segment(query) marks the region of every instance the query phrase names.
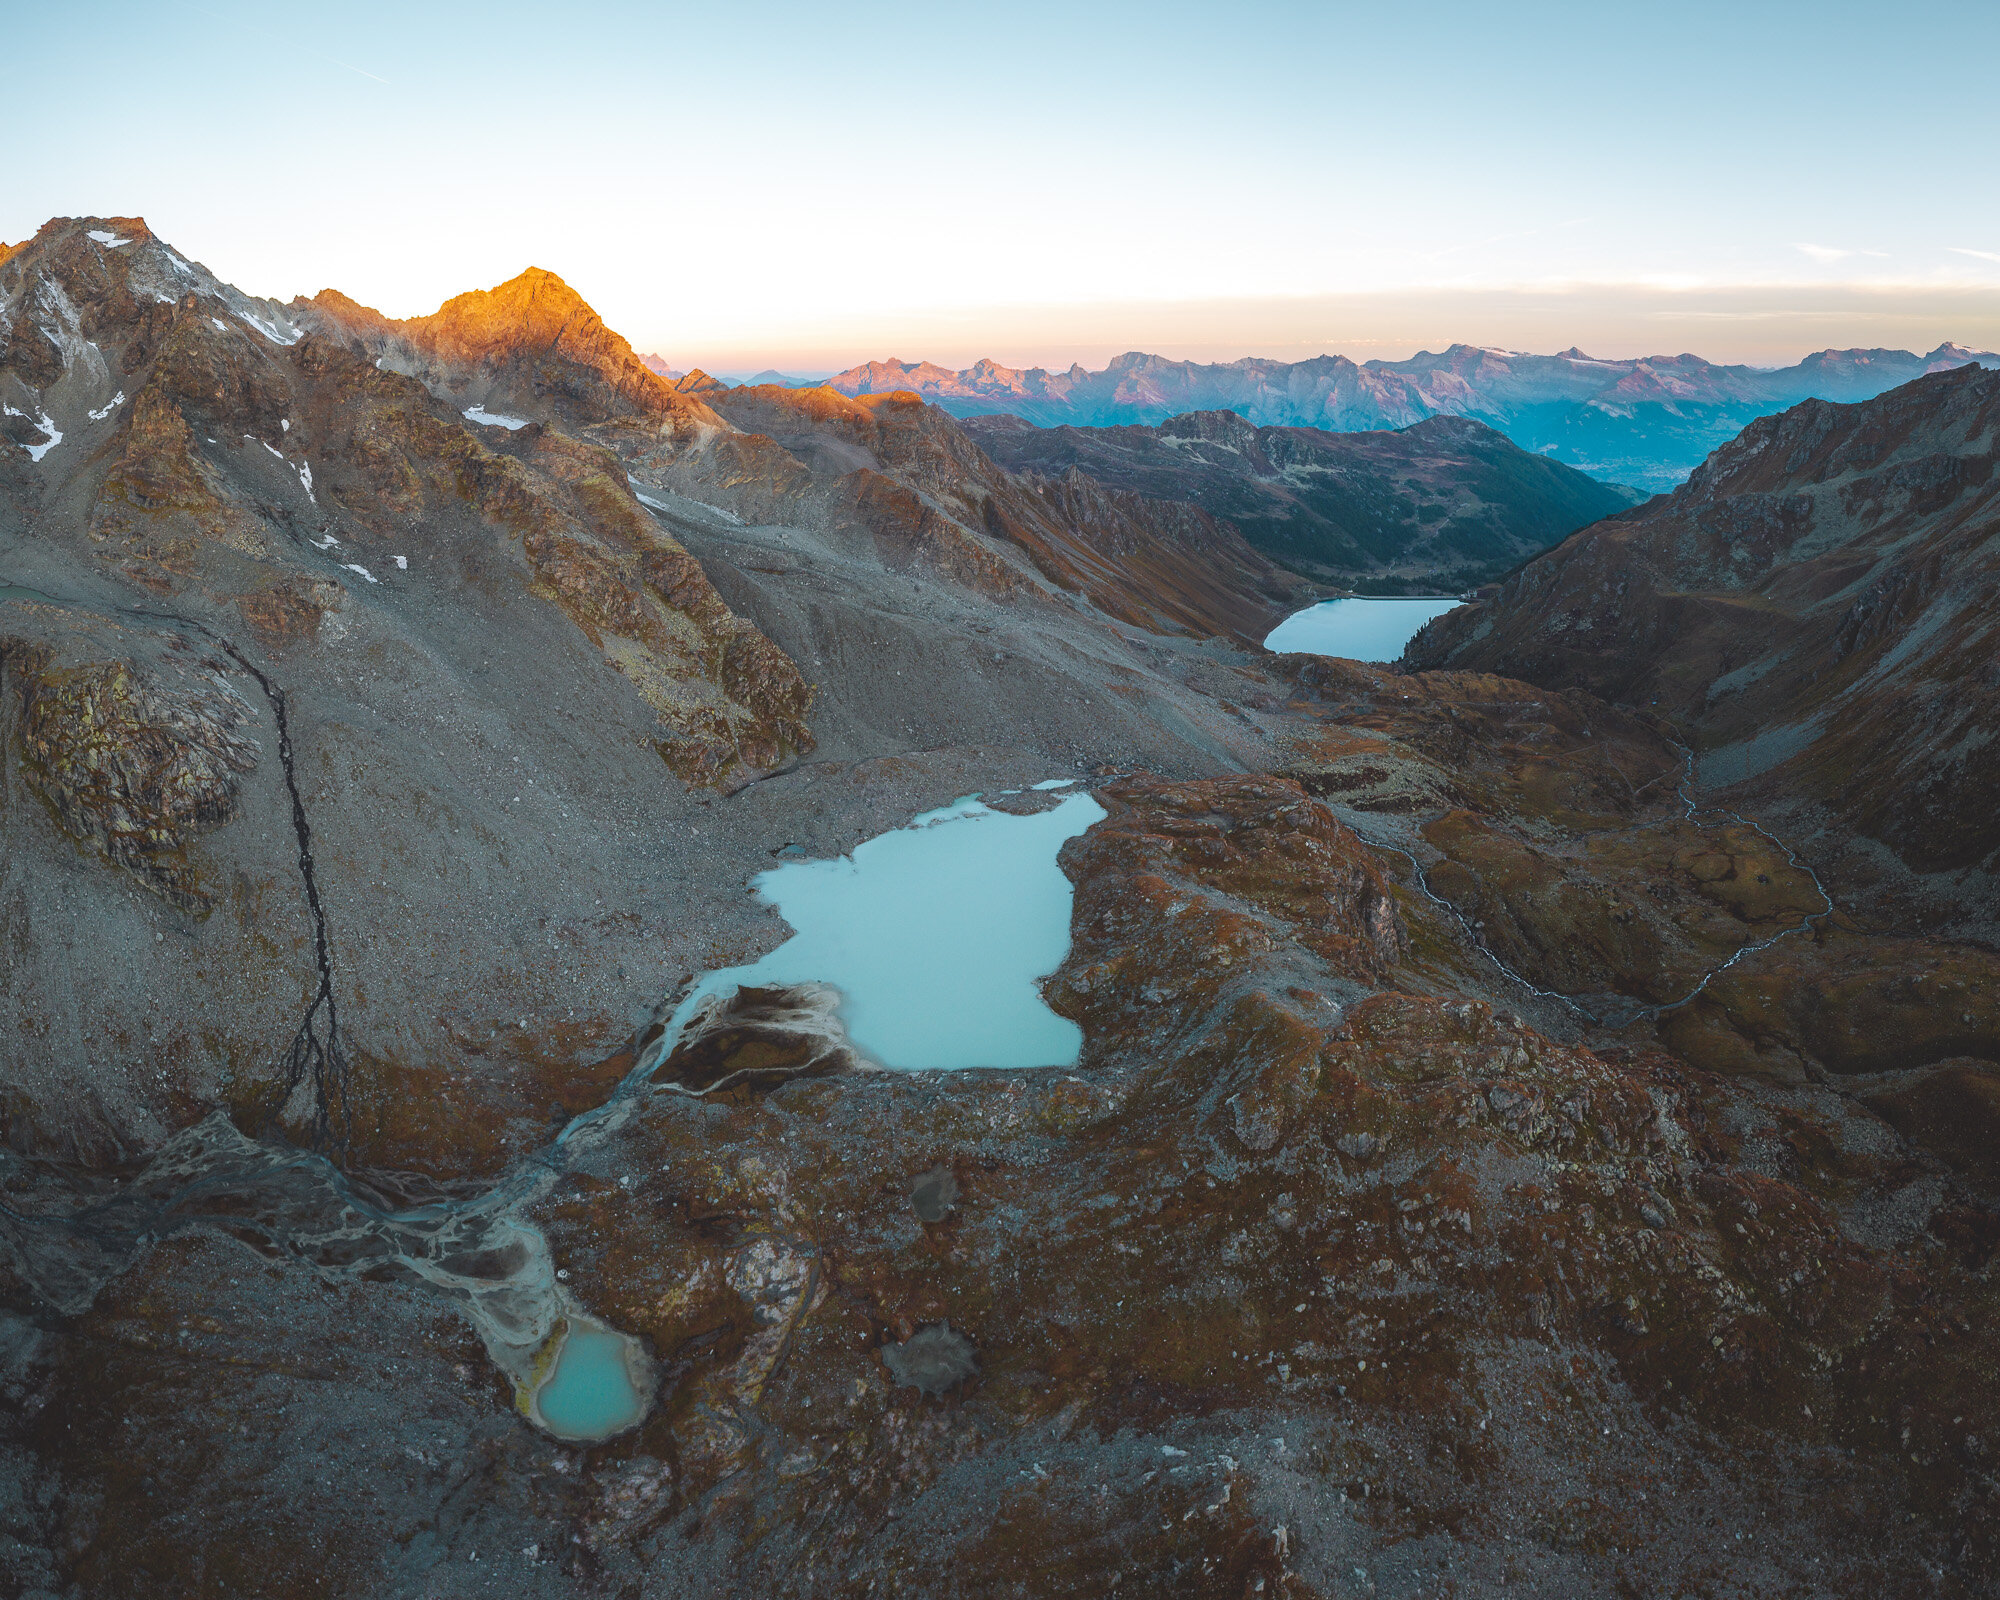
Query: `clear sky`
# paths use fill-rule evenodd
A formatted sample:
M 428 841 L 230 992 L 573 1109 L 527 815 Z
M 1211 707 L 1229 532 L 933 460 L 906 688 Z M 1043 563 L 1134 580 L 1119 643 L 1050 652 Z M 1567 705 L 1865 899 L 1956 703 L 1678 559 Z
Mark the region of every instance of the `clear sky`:
M 1988 84 L 2000 50 L 2000 4 L 1569 4 L 947 3 L 341 3 L 14 3 L 0 11 L 11 155 L 0 193 L 0 239 L 20 240 L 53 214 L 142 214 L 167 240 L 250 292 L 285 297 L 331 285 L 398 316 L 537 264 L 562 274 L 641 349 L 718 369 L 826 369 L 873 357 L 1091 364 L 1128 347 L 1199 357 L 1404 354 L 1453 342 L 1779 361 L 1828 344 L 2000 344 L 2000 100 Z

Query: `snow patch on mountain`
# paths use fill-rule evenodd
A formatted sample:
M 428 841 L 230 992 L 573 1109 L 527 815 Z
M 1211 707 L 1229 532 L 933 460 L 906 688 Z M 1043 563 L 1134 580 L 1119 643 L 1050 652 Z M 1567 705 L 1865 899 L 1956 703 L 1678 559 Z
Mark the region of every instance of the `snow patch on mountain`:
M 62 442 L 64 435 L 54 424 L 45 411 L 38 407 L 36 416 L 30 419 L 47 435 L 41 444 L 24 446 L 32 461 L 39 463 L 51 449 Z M 25 417 L 29 414 L 10 406 L 0 409 L 6 416 Z

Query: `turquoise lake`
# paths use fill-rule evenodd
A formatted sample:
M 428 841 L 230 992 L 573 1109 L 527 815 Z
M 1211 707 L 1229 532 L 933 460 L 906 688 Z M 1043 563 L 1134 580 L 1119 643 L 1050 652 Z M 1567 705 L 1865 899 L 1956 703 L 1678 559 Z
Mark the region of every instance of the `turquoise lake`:
M 1344 598 L 1313 605 L 1286 618 L 1264 641 L 1265 648 L 1274 652 L 1316 654 L 1376 663 L 1395 662 L 1411 638 L 1430 620 L 1463 604 L 1456 598 Z
M 1018 816 L 995 810 L 973 796 L 916 817 L 909 825 L 867 840 L 845 858 L 789 863 L 756 876 L 752 887 L 796 932 L 758 962 L 705 974 L 677 1010 L 673 1026 L 684 1023 L 704 996 L 744 987 L 826 982 L 843 993 L 839 1015 L 854 1046 L 882 1066 L 901 1069 L 1030 1068 L 1071 1065 L 1081 1052 L 1081 1030 L 1046 1007 L 1036 982 L 1058 967 L 1068 952 L 1072 887 L 1055 862 L 1062 844 L 1107 815 L 1095 800 L 1081 792 L 1036 815 Z M 1062 779 L 1035 788 L 1066 786 Z
M 635 1388 L 627 1359 L 628 1340 L 621 1334 L 572 1321 L 559 1352 L 555 1369 L 536 1393 L 536 1402 L 543 1425 L 560 1437 L 582 1440 L 601 1439 L 637 1423 L 645 1413 L 647 1399 Z

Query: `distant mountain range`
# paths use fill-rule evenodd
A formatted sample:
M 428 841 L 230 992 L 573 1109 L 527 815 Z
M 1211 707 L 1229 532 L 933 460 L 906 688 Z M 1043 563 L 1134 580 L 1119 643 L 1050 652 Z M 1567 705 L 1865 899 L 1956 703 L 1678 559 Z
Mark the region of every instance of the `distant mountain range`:
M 691 390 L 772 385 L 796 388 L 810 387 L 825 381 L 829 374 L 786 374 L 770 367 L 746 376 L 742 373 L 710 375 L 697 368 L 685 372 L 675 367 L 663 356 L 656 353 L 645 353 L 637 358 L 649 371 L 674 383 L 686 392 Z
M 825 380 L 849 396 L 910 390 L 957 416 L 1005 411 L 1043 426 L 1153 424 L 1192 411 L 1232 410 L 1257 426 L 1308 426 L 1339 432 L 1397 429 L 1436 415 L 1468 416 L 1486 422 L 1522 446 L 1600 478 L 1657 493 L 1675 487 L 1712 451 L 1754 420 L 1811 398 L 1863 401 L 1925 374 L 1971 364 L 2000 367 L 2000 356 L 1947 343 L 1924 355 L 1887 349 L 1822 351 L 1780 370 L 1720 365 L 1692 355 L 1604 361 L 1575 348 L 1547 357 L 1462 344 L 1402 361 L 1359 363 L 1331 354 L 1296 363 L 1260 358 L 1205 365 L 1134 352 L 1119 356 L 1101 371 L 1012 369 L 987 360 L 956 373 L 928 362 L 874 361 Z
M 1368 593 L 1462 591 L 1490 581 L 1589 523 L 1624 510 L 1640 496 L 1518 447 L 1492 428 L 1469 418 L 1436 416 L 1394 432 L 1331 433 L 1312 427 L 1258 427 L 1231 411 L 1186 413 L 1158 425 L 1040 428 L 1007 413 L 968 418 L 961 425 L 989 456 L 1010 470 L 1050 478 L 1080 473 L 1110 488 L 1159 500 L 1185 501 L 1233 524 L 1256 549 L 1290 569 Z

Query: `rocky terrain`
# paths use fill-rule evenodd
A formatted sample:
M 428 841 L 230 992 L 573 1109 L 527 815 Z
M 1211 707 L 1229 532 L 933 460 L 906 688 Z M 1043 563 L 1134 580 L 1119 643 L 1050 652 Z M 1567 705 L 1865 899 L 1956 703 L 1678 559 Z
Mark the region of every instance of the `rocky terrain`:
M 443 1072 L 442 1060 L 543 1012 L 564 1025 L 527 1048 L 555 1072 L 628 1028 L 628 1013 L 707 960 L 708 934 L 658 908 L 714 893 L 735 907 L 744 872 L 689 873 L 712 857 L 714 799 L 805 761 L 876 759 L 934 747 L 995 746 L 1181 765 L 1259 742 L 1239 718 L 1174 684 L 1107 697 L 1104 684 L 1154 683 L 1146 653 L 1187 649 L 1199 673 L 1207 638 L 1230 627 L 1257 637 L 1287 609 L 1286 583 L 1235 539 L 1173 509 L 1155 533 L 1100 495 L 1085 526 L 991 468 L 947 508 L 883 471 L 814 468 L 653 377 L 559 280 L 539 272 L 396 326 L 331 293 L 287 307 L 249 300 L 179 257 L 131 218 L 54 225 L 0 267 L 7 601 L 0 609 L 8 701 L 6 905 L 18 954 L 0 979 L 18 1126 L 81 1149 L 143 1146 L 224 1091 L 249 1101 L 277 1090 L 255 1081 L 317 987 L 317 912 L 297 904 L 296 791 L 347 991 L 340 1015 L 355 1092 L 394 1104 Z M 1136 645 L 1089 598 L 1169 629 Z M 1241 561 L 1188 567 L 1203 540 Z M 945 418 L 928 433 L 977 458 Z
M 1463 344 L 1397 362 L 1322 356 L 1294 363 L 1255 357 L 1218 365 L 1186 362 L 1135 352 L 1116 357 L 1102 371 L 1011 369 L 986 360 L 957 373 L 930 363 L 872 362 L 827 379 L 829 386 L 853 395 L 911 390 L 958 416 L 1006 412 L 1046 427 L 1154 424 L 1188 412 L 1230 410 L 1259 426 L 1318 428 L 1341 432 L 1403 428 L 1432 416 L 1466 416 L 1488 423 L 1528 451 L 1548 454 L 1601 480 L 1655 492 L 1674 488 L 1710 452 L 1755 419 L 1810 398 L 1859 402 L 1929 372 L 1973 364 L 2000 366 L 2000 356 L 1947 343 L 1924 355 L 1885 349 L 1826 350 L 1779 370 L 1720 365 L 1689 355 L 1606 360 L 1573 349 L 1548 357 Z
M 1038 428 L 1007 413 L 967 418 L 964 428 L 992 457 L 1012 469 L 1050 477 L 1076 472 L 1107 486 L 1160 499 L 1186 501 L 1234 525 L 1252 545 L 1292 570 L 1365 593 L 1457 593 L 1498 577 L 1582 526 L 1625 508 L 1636 498 L 1541 456 L 1530 455 L 1481 422 L 1439 416 L 1396 431 L 1333 433 L 1311 427 L 1256 427 L 1231 411 L 1187 413 L 1156 426 Z
M 2000 769 L 1990 732 L 2000 714 L 1994 643 L 2000 576 L 2000 481 L 1995 477 L 2000 375 L 1970 367 L 1926 378 L 1857 406 L 1812 402 L 1754 425 L 1714 456 L 1675 494 L 1581 533 L 1508 581 L 1492 599 L 1437 620 L 1411 647 L 1413 662 L 1502 672 L 1538 683 L 1580 686 L 1608 699 L 1652 708 L 1691 734 L 1706 782 L 1731 802 L 1770 811 L 1830 877 L 1843 900 L 1899 925 L 1949 929 L 1993 942 Z
M 907 394 L 850 399 L 832 391 L 743 386 L 704 396 L 742 434 L 709 440 L 703 452 L 641 457 L 661 485 L 683 485 L 750 520 L 797 523 L 818 518 L 830 526 L 869 530 L 878 557 L 893 566 L 923 559 L 976 588 L 1010 593 L 1020 582 L 988 552 L 993 543 L 1023 556 L 1043 582 L 1109 616 L 1157 634 L 1228 637 L 1255 645 L 1277 617 L 1305 598 L 1305 587 L 1250 547 L 1234 528 L 1194 506 L 1109 488 L 1076 474 L 1020 477 L 1000 469 L 949 416 Z M 776 443 L 780 452 L 740 443 L 745 438 Z
M 1838 808 L 1807 788 L 1716 791 L 1713 734 L 1667 631 L 1632 630 L 1651 677 L 1568 681 L 1266 655 L 1249 643 L 1286 599 L 1273 569 L 1215 519 L 1074 476 L 1013 473 L 918 398 L 670 384 L 545 272 L 395 323 L 330 292 L 282 306 L 240 295 L 127 219 L 61 219 L 0 263 L 0 638 L 9 1060 L 0 1119 L 0 1574 L 25 1596 L 1366 1595 L 1986 1595 L 1997 1581 L 2000 960 L 1966 915 L 1942 929 L 1841 867 Z M 1085 1041 L 1073 1069 L 889 1073 L 860 1064 L 816 990 L 748 994 L 684 1037 L 662 1026 L 691 976 L 768 950 L 784 932 L 743 890 L 773 858 L 829 857 L 958 795 L 1078 778 L 1108 813 L 1059 858 L 1075 892 L 1069 953 L 1043 994 Z M 1915 554 L 1943 497 L 1970 518 L 1918 563 L 1931 599 L 1878 606 L 1851 704 L 1930 647 L 1939 594 L 1975 593 L 1984 376 L 1945 374 L 1861 410 L 1875 468 L 1830 474 L 1807 425 L 1756 471 L 1725 452 L 1685 494 L 1584 531 L 1423 649 L 1476 649 L 1581 549 L 1655 525 L 1657 587 L 1712 510 L 1741 542 L 1802 497 Z M 529 1358 L 556 1315 L 588 1314 L 644 1341 L 652 1402 L 638 1426 L 600 1445 L 563 1444 L 531 1424 L 499 1328 Z M 1860 546 L 1798 582 L 1815 595 L 1870 572 Z M 1807 637 L 1820 613 L 1770 600 L 1772 638 Z M 1803 569 L 1831 547 L 1831 521 L 1767 566 Z

